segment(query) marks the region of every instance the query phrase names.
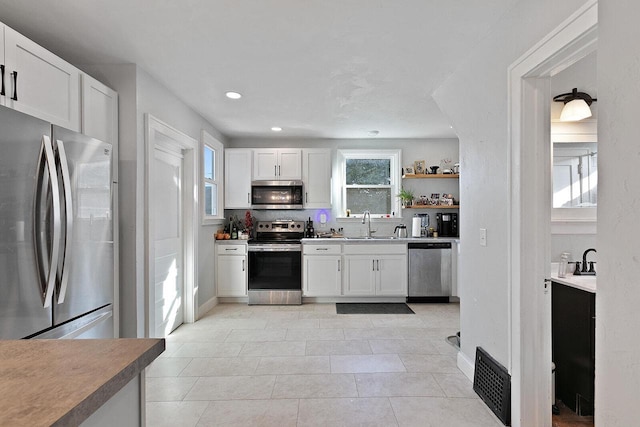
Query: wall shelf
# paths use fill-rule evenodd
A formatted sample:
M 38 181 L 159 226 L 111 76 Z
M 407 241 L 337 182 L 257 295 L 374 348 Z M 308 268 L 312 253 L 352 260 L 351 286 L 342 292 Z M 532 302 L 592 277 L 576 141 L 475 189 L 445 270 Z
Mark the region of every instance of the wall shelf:
M 407 206 L 403 208 L 405 209 L 459 209 L 460 205 L 413 205 L 411 206 Z
M 405 179 L 427 179 L 444 178 L 455 179 L 459 178 L 459 174 L 416 174 L 414 175 L 403 175 L 402 178 Z

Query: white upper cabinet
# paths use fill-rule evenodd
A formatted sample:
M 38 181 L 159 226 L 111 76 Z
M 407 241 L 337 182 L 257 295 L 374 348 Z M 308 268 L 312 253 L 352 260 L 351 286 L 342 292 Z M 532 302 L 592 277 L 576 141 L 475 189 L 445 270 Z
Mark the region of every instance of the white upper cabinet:
M 4 54 L 1 62 L 4 66 L 4 76 L 5 90 L 4 105 L 14 109 L 75 131 L 80 131 L 80 89 L 79 80 L 80 70 L 8 27 L 4 26 Z
M 82 74 L 81 78 L 82 82 L 81 127 L 81 132 L 92 137 L 112 144 L 114 152 L 114 176 L 117 177 L 118 141 L 118 93 L 86 74 Z
M 225 209 L 243 209 L 251 207 L 251 179 L 252 149 L 224 149 L 225 161 L 225 166 L 224 170 L 225 178 L 224 184 L 225 202 L 224 200 Z
M 331 149 L 302 149 L 302 167 L 305 196 L 304 201 L 304 207 L 310 209 L 331 208 L 331 179 L 332 175 L 331 164 Z
M 298 149 L 254 149 L 253 154 L 254 158 L 253 163 L 253 180 L 298 180 L 302 179 L 302 163 L 301 158 L 302 154 L 302 150 Z

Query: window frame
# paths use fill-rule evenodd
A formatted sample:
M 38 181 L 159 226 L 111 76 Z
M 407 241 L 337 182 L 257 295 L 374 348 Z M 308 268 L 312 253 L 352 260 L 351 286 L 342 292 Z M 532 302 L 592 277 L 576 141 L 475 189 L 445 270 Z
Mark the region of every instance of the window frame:
M 223 161 L 224 157 L 224 145 L 216 138 L 204 130 L 201 131 L 200 151 L 200 182 L 201 186 L 200 195 L 202 202 L 200 212 L 202 225 L 218 224 L 224 220 L 224 207 L 223 203 L 224 185 Z M 216 203 L 217 207 L 216 211 L 218 215 L 207 215 L 206 212 L 205 198 L 206 184 L 212 184 L 216 186 L 217 192 Z M 209 179 L 205 177 L 205 148 L 211 149 L 214 153 L 214 169 L 213 178 Z
M 339 175 L 340 195 L 338 202 L 338 213 L 337 218 L 343 219 L 346 218 L 362 218 L 363 212 L 351 212 L 349 217 L 346 216 L 347 203 L 347 189 L 360 187 L 373 188 L 377 186 L 351 186 L 346 184 L 346 163 L 348 159 L 386 159 L 390 160 L 390 182 L 389 187 L 391 191 L 391 212 L 385 213 L 371 212 L 377 218 L 389 216 L 390 217 L 401 217 L 400 202 L 396 195 L 399 191 L 401 184 L 400 168 L 401 160 L 401 149 L 380 150 L 358 149 L 337 149 Z M 388 186 L 380 186 L 381 188 Z

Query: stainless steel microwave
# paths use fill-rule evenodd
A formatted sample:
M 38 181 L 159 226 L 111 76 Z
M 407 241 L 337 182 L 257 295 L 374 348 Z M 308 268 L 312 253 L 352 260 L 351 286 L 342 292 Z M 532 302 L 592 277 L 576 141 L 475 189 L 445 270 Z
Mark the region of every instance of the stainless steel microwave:
M 303 209 L 303 181 L 253 181 L 251 188 L 251 201 L 252 209 Z

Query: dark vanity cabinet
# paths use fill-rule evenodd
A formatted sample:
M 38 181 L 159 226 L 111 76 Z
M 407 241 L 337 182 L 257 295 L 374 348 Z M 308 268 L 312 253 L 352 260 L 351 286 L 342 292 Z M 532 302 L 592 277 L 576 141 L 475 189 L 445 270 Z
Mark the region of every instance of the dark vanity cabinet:
M 553 361 L 556 366 L 556 398 L 580 415 L 592 415 L 594 402 L 595 344 L 595 294 L 553 281 L 552 286 L 552 349 Z

